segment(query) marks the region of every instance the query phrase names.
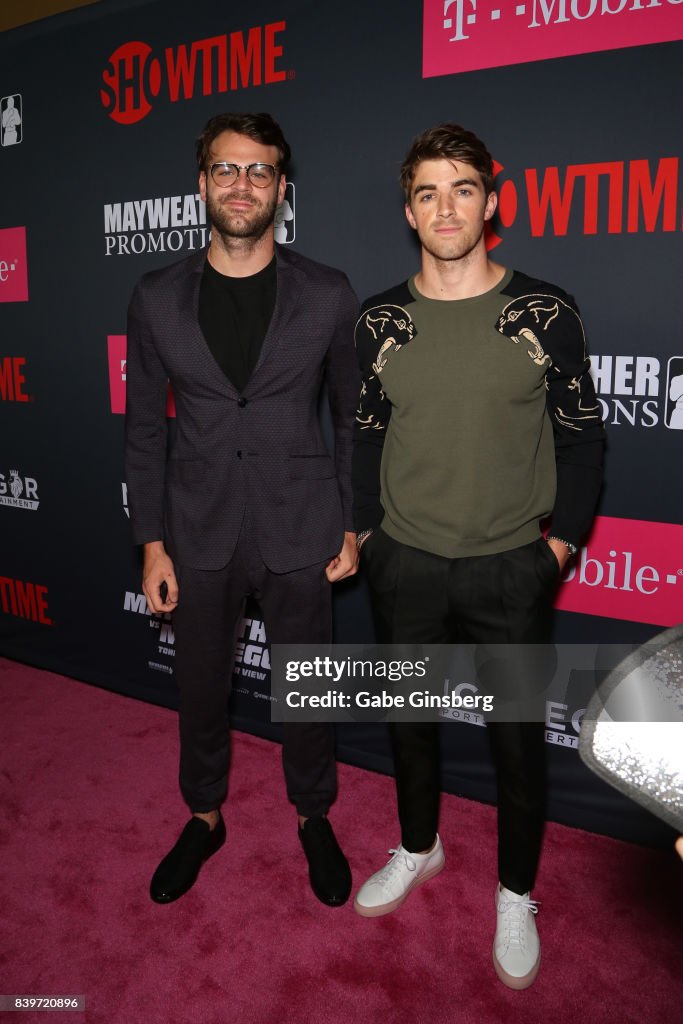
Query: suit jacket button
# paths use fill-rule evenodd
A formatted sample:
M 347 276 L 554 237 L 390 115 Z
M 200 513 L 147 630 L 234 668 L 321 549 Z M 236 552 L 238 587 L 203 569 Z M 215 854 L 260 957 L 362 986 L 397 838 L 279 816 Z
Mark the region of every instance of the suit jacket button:
M 242 451 L 240 450 L 239 449 L 236 453 L 238 459 L 242 459 Z
M 247 404 L 247 399 L 241 396 L 238 400 L 237 405 L 241 408 L 245 407 Z

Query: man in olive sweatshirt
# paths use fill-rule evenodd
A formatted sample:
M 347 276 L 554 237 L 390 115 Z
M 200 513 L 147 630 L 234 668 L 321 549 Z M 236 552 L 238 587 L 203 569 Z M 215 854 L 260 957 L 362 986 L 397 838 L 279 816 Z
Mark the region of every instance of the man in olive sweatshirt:
M 481 140 L 458 125 L 442 124 L 416 137 L 401 170 L 406 216 L 421 242 L 421 268 L 413 278 L 365 302 L 355 330 L 363 381 L 356 424 L 353 468 L 355 525 L 370 588 L 378 638 L 383 643 L 544 644 L 550 637 L 552 603 L 561 572 L 590 525 L 600 488 L 604 430 L 590 375 L 583 326 L 574 300 L 560 289 L 489 260 L 483 230 L 496 210 L 492 160 Z M 493 960 L 499 979 L 513 989 L 524 989 L 534 981 L 540 964 L 540 945 L 535 923 L 536 903 L 531 897 L 540 853 L 544 818 L 544 727 L 542 722 L 488 722 L 498 785 L 498 883 L 495 894 L 497 916 Z M 364 884 L 356 896 L 355 909 L 364 917 L 380 916 L 395 910 L 415 887 L 437 874 L 444 866 L 444 852 L 437 832 L 440 777 L 437 722 L 397 722 L 390 726 L 402 838 L 390 861 Z M 553 516 L 548 537 L 541 535 L 540 522 Z

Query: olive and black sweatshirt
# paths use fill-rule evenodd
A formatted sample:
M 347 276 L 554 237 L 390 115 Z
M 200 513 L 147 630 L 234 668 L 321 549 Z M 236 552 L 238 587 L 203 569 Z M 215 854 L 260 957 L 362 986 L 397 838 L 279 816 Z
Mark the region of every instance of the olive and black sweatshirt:
M 591 521 L 600 489 L 604 430 L 590 373 L 582 321 L 573 299 L 557 287 L 508 269 L 493 290 L 462 300 L 432 300 L 421 295 L 411 280 L 366 301 L 356 326 L 355 339 L 363 380 L 355 427 L 353 471 L 356 530 L 381 527 L 397 541 L 450 558 L 499 553 L 538 539 L 540 521 L 552 514 L 552 533 L 578 546 Z

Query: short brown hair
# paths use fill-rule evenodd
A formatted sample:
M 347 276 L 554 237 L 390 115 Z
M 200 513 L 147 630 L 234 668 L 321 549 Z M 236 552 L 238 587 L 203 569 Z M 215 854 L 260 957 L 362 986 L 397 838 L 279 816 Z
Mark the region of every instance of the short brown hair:
M 278 169 L 284 174 L 291 157 L 291 150 L 280 127 L 269 113 L 233 113 L 227 112 L 212 117 L 206 124 L 196 141 L 196 156 L 199 170 L 207 172 L 211 146 L 215 139 L 224 132 L 228 131 L 247 136 L 264 145 L 275 146 L 279 151 Z
M 418 165 L 425 160 L 443 159 L 456 160 L 469 164 L 479 172 L 487 196 L 493 189 L 493 163 L 491 155 L 478 137 L 459 125 L 451 123 L 443 123 L 427 130 L 415 137 L 402 165 L 400 173 L 400 181 L 407 203 L 409 203 L 412 186 Z

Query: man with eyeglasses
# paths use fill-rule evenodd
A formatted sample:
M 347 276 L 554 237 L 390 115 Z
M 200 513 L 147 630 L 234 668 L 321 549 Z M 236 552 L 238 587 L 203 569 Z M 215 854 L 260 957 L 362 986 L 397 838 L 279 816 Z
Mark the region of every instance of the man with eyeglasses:
M 359 305 L 344 274 L 275 244 L 274 223 L 277 206 L 284 201 L 290 148 L 278 124 L 267 114 L 222 114 L 210 119 L 197 141 L 199 188 L 211 227 L 210 246 L 169 267 L 146 274 L 136 286 L 129 309 L 127 368 L 126 465 L 130 517 L 135 542 L 144 547 L 143 588 L 152 613 L 172 613 L 176 642 L 175 674 L 179 691 L 180 789 L 193 815 L 153 876 L 150 893 L 156 903 L 170 903 L 192 887 L 204 862 L 223 845 L 227 833 L 220 808 L 226 796 L 230 750 L 228 708 L 234 644 L 247 596 L 258 599 L 270 642 L 325 643 L 331 639 L 331 583 L 356 573 L 357 559 L 351 512 L 350 473 L 351 436 L 359 379 L 352 338 Z M 296 809 L 313 892 L 327 906 L 343 905 L 351 891 L 351 872 L 326 816 L 337 789 L 332 725 L 295 723 L 283 726 L 283 762 L 288 796 Z M 329 456 L 321 432 L 317 404 L 322 378 L 326 379 L 335 440 L 334 459 Z M 165 408 L 169 380 L 176 400 L 175 431 L 168 430 Z

